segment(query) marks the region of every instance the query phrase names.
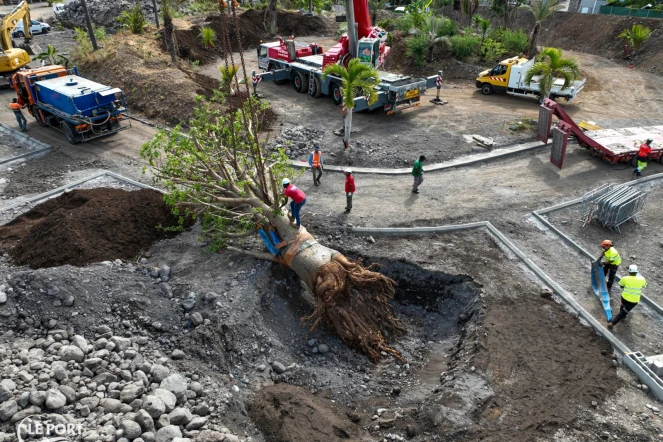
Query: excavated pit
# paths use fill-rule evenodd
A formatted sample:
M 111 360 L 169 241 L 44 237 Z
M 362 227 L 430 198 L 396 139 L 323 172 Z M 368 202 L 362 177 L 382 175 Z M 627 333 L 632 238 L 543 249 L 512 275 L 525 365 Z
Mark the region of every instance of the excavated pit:
M 407 330 L 406 334 L 390 338 L 390 342 L 408 361 L 407 366 L 387 356 L 374 365 L 362 354 L 349 348 L 324 326 L 312 332 L 299 319 L 312 311 L 311 296 L 294 274 L 280 266 L 273 266 L 270 287 L 262 292 L 261 305 L 263 323 L 299 364 L 298 369 L 283 375 L 278 385 L 262 389 L 251 401 L 248 409 L 253 421 L 269 442 L 296 442 L 362 440 L 363 431 L 372 416 L 365 411 L 389 406 L 389 401 L 396 399 L 415 407 L 425 401 L 440 384 L 440 373 L 447 370 L 448 357 L 464 340 L 468 328 L 480 322 L 482 307 L 480 286 L 469 276 L 448 274 L 423 268 L 415 263 L 383 257 L 372 257 L 362 259 L 364 264 L 379 264 L 379 271 L 397 282 L 398 288 L 392 304 Z M 321 343 L 330 349 L 328 354 L 320 355 Z M 394 387 L 399 389 L 398 397 L 393 395 Z

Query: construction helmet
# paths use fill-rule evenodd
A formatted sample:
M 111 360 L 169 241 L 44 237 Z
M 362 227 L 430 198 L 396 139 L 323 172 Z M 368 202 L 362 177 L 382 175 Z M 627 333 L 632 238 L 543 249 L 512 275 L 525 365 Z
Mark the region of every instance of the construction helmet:
M 638 268 L 637 265 L 633 264 L 631 264 L 628 269 L 629 273 L 636 273 L 638 272 Z
M 345 173 L 352 174 L 352 169 L 348 168 L 344 170 Z
M 601 244 L 602 246 L 603 247 L 608 248 L 612 246 L 613 244 L 611 240 L 603 240 Z
M 282 181 L 282 185 L 285 186 L 289 184 L 290 184 L 290 180 L 288 178 L 284 178 Z
M 654 140 L 650 138 L 649 137 L 646 141 L 647 144 L 652 143 Z

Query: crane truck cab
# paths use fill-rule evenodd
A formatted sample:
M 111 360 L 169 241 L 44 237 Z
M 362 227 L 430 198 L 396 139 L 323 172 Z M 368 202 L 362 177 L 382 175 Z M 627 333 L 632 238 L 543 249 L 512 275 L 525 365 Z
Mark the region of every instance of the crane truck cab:
M 533 67 L 535 60 L 522 57 L 514 57 L 502 61 L 492 69 L 482 71 L 476 79 L 476 86 L 485 95 L 489 95 L 495 92 L 504 92 L 510 95 L 528 97 L 536 97 L 542 105 L 545 97 L 540 90 L 540 76 L 534 76 L 528 84 L 525 80 L 528 71 Z M 555 77 L 548 97 L 554 100 L 558 98 L 565 98 L 567 102 L 571 102 L 585 86 L 587 79 L 574 81 L 565 87 L 564 79 Z

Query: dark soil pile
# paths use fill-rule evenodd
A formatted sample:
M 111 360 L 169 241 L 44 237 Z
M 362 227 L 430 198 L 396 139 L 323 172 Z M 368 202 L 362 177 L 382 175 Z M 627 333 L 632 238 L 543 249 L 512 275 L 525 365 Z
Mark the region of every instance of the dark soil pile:
M 345 440 L 365 440 L 362 436 L 367 436 L 359 424 L 361 420 L 360 416 L 340 405 L 334 403 L 327 398 L 315 395 L 302 388 L 286 384 L 279 384 L 263 388 L 249 405 L 248 412 L 254 423 L 261 430 L 267 442 L 339 442 Z
M 58 266 L 68 264 L 78 266 L 100 261 L 133 258 L 159 240 L 174 236 L 174 232 L 165 232 L 157 227 L 173 227 L 179 223 L 163 200 L 163 195 L 153 190 L 128 191 L 108 188 L 86 190 L 75 190 L 43 203 L 5 225 L 0 227 L 0 250 L 8 251 L 16 264 L 39 268 Z
M 576 419 L 579 410 L 587 407 L 594 401 L 602 403 L 622 385 L 611 360 L 613 352 L 609 343 L 552 300 L 546 300 L 534 293 L 530 294 L 522 293 L 516 299 L 506 296 L 499 299 L 485 297 L 486 305 L 483 336 L 479 336 L 480 346 L 474 363 L 487 373 L 495 395 L 485 405 L 482 415 L 482 428 L 477 439 L 488 442 L 497 441 L 529 442 L 554 433 L 559 425 L 568 425 Z
M 220 14 L 209 16 L 202 22 L 188 29 L 176 29 L 176 36 L 181 57 L 192 61 L 197 60 L 204 64 L 209 63 L 225 55 L 224 45 L 222 41 L 222 36 L 228 31 L 232 50 L 236 52 L 242 49 L 254 49 L 262 40 L 266 40 L 268 36 L 263 23 L 264 19 L 264 11 L 249 9 L 237 17 L 237 27 L 232 17 L 227 17 L 229 27 L 227 31 L 223 28 Z M 279 33 L 283 36 L 290 36 L 323 35 L 330 32 L 330 26 L 325 18 L 318 16 L 304 16 L 297 13 L 282 11 L 277 11 L 277 25 Z M 210 27 L 215 31 L 217 38 L 215 46 L 210 49 L 205 49 L 202 45 L 200 38 L 200 27 Z M 237 34 L 239 28 L 239 39 Z
M 196 73 L 181 66 L 173 65 L 167 52 L 163 49 L 159 39 L 155 39 L 156 33 L 151 33 L 141 36 L 125 33 L 119 33 L 112 36 L 112 41 L 107 42 L 105 50 L 109 52 L 106 57 L 90 63 L 78 64 L 82 73 L 86 78 L 123 89 L 129 112 L 159 123 L 174 126 L 194 116 L 195 95 L 210 97 L 214 89 L 219 88 L 219 81 Z

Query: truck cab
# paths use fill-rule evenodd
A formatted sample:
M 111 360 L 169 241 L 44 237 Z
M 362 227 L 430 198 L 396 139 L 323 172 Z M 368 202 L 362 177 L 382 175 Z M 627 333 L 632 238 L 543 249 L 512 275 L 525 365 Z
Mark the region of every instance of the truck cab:
M 494 92 L 506 92 L 508 85 L 512 67 L 522 61 L 528 61 L 523 58 L 514 57 L 509 59 L 504 60 L 491 69 L 487 70 L 481 72 L 476 80 L 476 87 L 481 89 L 481 90 L 484 95 L 488 95 Z

